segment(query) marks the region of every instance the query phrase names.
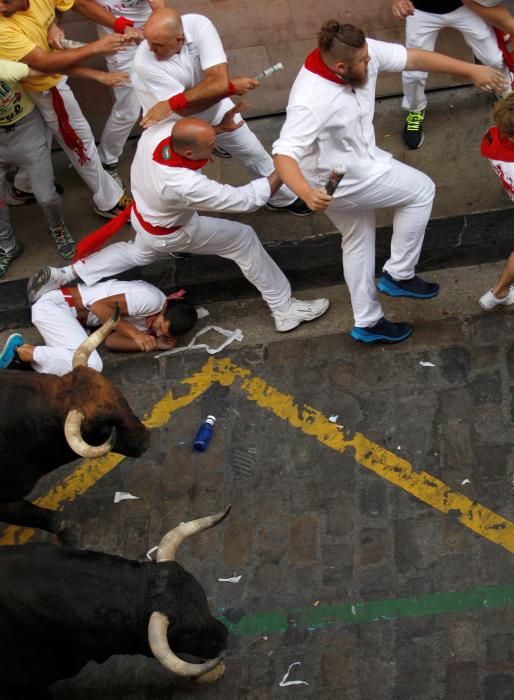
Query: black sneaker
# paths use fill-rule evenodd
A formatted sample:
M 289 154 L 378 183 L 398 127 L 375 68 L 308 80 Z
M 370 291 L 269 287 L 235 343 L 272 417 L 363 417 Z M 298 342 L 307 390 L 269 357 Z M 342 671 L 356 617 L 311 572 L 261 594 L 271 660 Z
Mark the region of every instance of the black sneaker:
M 350 334 L 353 339 L 369 344 L 378 342 L 387 343 L 398 343 L 404 341 L 412 334 L 413 330 L 412 325 L 405 323 L 394 323 L 382 317 L 377 323 L 369 327 L 354 327 Z
M 213 154 L 220 158 L 227 159 L 233 158 L 232 157 L 232 155 L 224 149 L 216 145 L 213 151 Z
M 5 202 L 10 206 L 20 206 L 32 202 L 36 201 L 33 193 L 24 191 L 17 189 L 11 181 L 7 180 L 5 182 Z
M 121 198 L 118 202 L 112 209 L 108 210 L 100 210 L 95 207 L 94 211 L 103 218 L 112 219 L 116 217 L 119 214 L 128 206 L 133 202 L 131 198 L 125 191 Z
M 430 283 L 417 276 L 415 276 L 407 280 L 394 280 L 388 272 L 384 271 L 382 276 L 377 285 L 380 291 L 392 297 L 408 297 L 420 299 L 428 299 L 437 296 L 439 292 L 439 285 L 436 283 Z
M 421 147 L 424 140 L 423 127 L 423 122 L 425 113 L 423 109 L 422 111 L 410 111 L 407 116 L 403 133 L 403 139 L 408 148 L 413 150 Z
M 300 217 L 304 217 L 312 215 L 314 213 L 306 204 L 301 198 L 296 198 L 291 204 L 284 206 L 277 206 L 269 202 L 265 204 L 266 208 L 274 211 L 283 212 L 287 212 Z

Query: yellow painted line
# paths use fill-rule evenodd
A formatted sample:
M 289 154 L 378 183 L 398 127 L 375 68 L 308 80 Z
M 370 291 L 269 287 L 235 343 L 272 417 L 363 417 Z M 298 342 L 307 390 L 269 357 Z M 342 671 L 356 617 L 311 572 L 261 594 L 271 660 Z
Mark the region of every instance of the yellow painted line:
M 514 524 L 486 507 L 453 490 L 444 482 L 424 471 L 416 472 L 411 463 L 370 440 L 360 433 L 352 434 L 339 428 L 320 412 L 309 405 L 299 406 L 291 395 L 285 394 L 270 386 L 261 378 L 252 376 L 250 370 L 237 366 L 229 358 L 217 359 L 211 358 L 199 372 L 181 382 L 190 388 L 185 396 L 174 399 L 171 393 L 164 397 L 154 408 L 151 414 L 144 422 L 150 428 L 156 428 L 167 422 L 175 411 L 190 404 L 215 382 L 228 387 L 237 380 L 248 399 L 325 445 L 339 452 L 353 448 L 356 462 L 441 512 L 446 513 L 453 511 L 461 524 L 478 534 L 514 553 Z M 111 454 L 100 460 L 84 461 L 63 485 L 54 489 L 37 503 L 56 509 L 62 502 L 71 500 L 91 486 L 102 476 L 116 466 L 123 458 L 118 455 Z M 32 531 L 10 527 L 0 540 L 0 544 L 7 544 L 15 541 L 25 541 L 32 536 Z

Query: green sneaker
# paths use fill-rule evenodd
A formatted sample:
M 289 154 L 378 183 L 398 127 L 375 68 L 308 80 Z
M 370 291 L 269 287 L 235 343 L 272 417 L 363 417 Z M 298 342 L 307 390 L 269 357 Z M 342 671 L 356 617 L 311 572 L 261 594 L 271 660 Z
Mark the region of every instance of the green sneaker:
M 423 126 L 423 122 L 425 113 L 423 109 L 422 111 L 410 111 L 407 116 L 403 133 L 403 138 L 405 143 L 409 149 L 415 149 L 420 148 L 424 141 Z
M 62 258 L 67 259 L 67 260 L 73 258 L 75 251 L 75 242 L 71 234 L 65 225 L 61 224 L 60 226 L 48 229 L 56 245 L 58 251 Z
M 0 279 L 4 276 L 11 262 L 18 258 L 24 251 L 24 247 L 22 243 L 18 241 L 16 241 L 12 249 L 8 251 L 6 251 L 0 248 Z

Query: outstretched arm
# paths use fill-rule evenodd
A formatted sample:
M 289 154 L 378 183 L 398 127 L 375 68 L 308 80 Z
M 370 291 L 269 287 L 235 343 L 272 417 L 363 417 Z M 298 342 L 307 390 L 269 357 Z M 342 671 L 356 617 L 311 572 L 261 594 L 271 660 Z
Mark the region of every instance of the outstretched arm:
M 418 49 L 407 49 L 407 62 L 404 70 L 413 71 L 424 71 L 438 73 L 449 73 L 461 76 L 468 79 L 485 92 L 501 93 L 507 87 L 504 76 L 501 71 L 487 66 L 478 65 L 452 58 L 442 54 Z
M 80 48 L 61 51 L 52 51 L 48 52 L 38 47 L 34 47 L 31 51 L 20 59 L 34 69 L 46 72 L 54 73 L 63 70 L 92 56 L 97 55 L 113 53 L 119 50 L 122 46 L 124 42 L 124 36 L 117 34 L 109 34 L 101 39 L 91 42 Z

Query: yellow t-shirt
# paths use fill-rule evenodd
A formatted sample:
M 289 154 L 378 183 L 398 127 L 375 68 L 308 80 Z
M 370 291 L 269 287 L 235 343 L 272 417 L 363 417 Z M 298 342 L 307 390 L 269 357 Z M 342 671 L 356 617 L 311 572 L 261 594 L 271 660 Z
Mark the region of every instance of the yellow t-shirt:
M 19 81 L 28 77 L 29 72 L 29 68 L 26 64 L 0 59 L 0 126 L 10 126 L 29 114 L 34 109 L 34 104 L 24 91 Z
M 47 41 L 47 32 L 49 27 L 54 20 L 56 10 L 65 11 L 72 7 L 74 0 L 31 0 L 29 10 L 17 12 L 10 17 L 0 16 L 0 58 L 8 59 L 14 61 L 19 61 L 37 47 L 46 52 L 50 50 Z M 23 81 L 24 88 L 36 91 L 48 90 L 60 81 L 61 77 L 56 74 L 28 78 Z

